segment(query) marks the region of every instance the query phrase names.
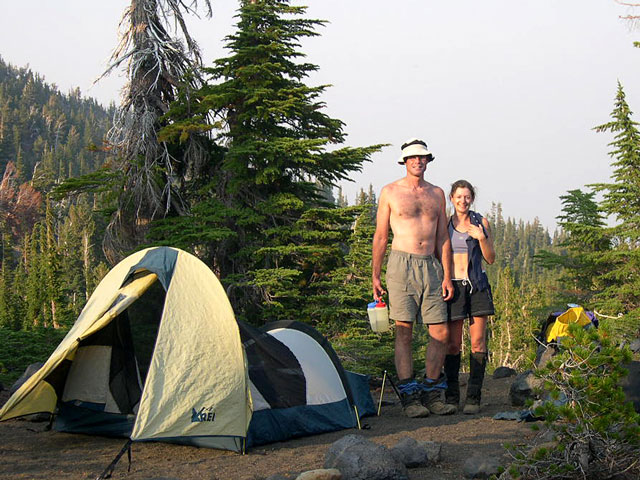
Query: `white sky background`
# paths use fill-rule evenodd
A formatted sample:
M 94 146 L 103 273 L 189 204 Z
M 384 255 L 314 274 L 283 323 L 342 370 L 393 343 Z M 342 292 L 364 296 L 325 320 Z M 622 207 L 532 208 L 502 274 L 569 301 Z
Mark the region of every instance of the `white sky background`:
M 402 142 L 411 137 L 424 138 L 437 160 L 428 166 L 426 179 L 446 189 L 456 179 L 465 178 L 477 186 L 477 210 L 486 213 L 494 201 L 502 203 L 504 216 L 531 221 L 536 217 L 552 231 L 561 209 L 560 195 L 589 183 L 608 181 L 611 171 L 607 145 L 612 136 L 593 132 L 592 127 L 609 121 L 618 79 L 623 85 L 632 110 L 640 110 L 640 51 L 631 45 L 640 35 L 618 17 L 630 12 L 612 0 L 462 0 L 445 2 L 440 0 L 294 0 L 294 4 L 310 4 L 306 16 L 330 21 L 317 38 L 306 40 L 302 46 L 308 60 L 321 68 L 307 84 L 332 84 L 325 94 L 327 113 L 345 122 L 348 146 L 391 143 L 342 188 L 352 204 L 358 191 L 372 184 L 378 195 L 382 186 L 404 175 L 404 168 L 396 163 Z M 65 93 L 76 86 L 102 103 L 116 102 L 123 77 L 115 74 L 93 86 L 92 82 L 103 72 L 118 39 L 117 27 L 128 0 L 22 0 L 16 3 L 4 0 L 0 13 L 0 57 L 17 67 L 29 67 Z M 190 21 L 190 33 L 200 45 L 206 65 L 225 55 L 222 38 L 233 31 L 236 0 L 212 0 L 215 18 Z

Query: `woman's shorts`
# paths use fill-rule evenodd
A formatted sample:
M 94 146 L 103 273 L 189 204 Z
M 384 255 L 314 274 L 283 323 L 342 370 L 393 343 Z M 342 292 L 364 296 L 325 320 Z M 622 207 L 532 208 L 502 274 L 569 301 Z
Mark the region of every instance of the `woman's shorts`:
M 454 292 L 453 298 L 447 302 L 447 312 L 449 321 L 454 321 L 474 317 L 494 315 L 494 306 L 490 287 L 483 291 L 472 290 L 470 281 L 466 280 L 457 280 L 453 280 Z
M 404 322 L 414 322 L 428 324 L 436 324 L 446 322 L 447 318 L 446 304 L 443 299 L 442 292 L 443 269 L 439 261 L 432 255 L 416 255 L 391 249 L 387 263 L 386 282 L 389 295 L 390 311 L 389 315 L 392 320 Z

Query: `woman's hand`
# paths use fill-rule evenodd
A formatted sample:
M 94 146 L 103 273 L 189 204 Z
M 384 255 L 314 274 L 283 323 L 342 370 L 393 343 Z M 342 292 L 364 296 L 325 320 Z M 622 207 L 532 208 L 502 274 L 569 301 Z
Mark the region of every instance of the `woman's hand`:
M 483 240 L 487 238 L 482 227 L 471 224 L 467 228 L 467 233 L 473 238 L 479 241 Z

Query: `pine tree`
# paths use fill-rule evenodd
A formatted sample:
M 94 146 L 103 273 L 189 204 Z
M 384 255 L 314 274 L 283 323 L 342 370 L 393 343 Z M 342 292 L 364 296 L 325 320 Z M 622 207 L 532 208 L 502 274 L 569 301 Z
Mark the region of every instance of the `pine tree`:
M 64 323 L 66 306 L 63 300 L 61 281 L 61 272 L 57 244 L 57 239 L 54 230 L 53 208 L 49 199 L 46 204 L 46 211 L 44 233 L 40 247 L 41 264 L 42 274 L 44 282 L 44 301 L 43 310 L 48 323 L 54 328 L 58 328 Z
M 566 284 L 574 297 L 571 301 L 581 303 L 589 303 L 592 296 L 602 288 L 602 282 L 600 278 L 603 273 L 602 268 L 595 260 L 603 252 L 609 249 L 610 241 L 603 228 L 605 224 L 600 210 L 594 198 L 596 192 L 585 192 L 575 189 L 560 197 L 563 205 L 562 214 L 556 217 L 564 235 L 564 239 L 556 245 L 556 250 L 542 250 L 536 256 L 537 263 L 545 268 L 552 268 L 563 267 L 562 283 Z
M 344 194 L 341 185 L 338 189 L 338 193 L 336 202 L 337 206 L 341 207 L 345 207 L 348 206 L 348 200 Z
M 198 102 L 175 104 L 168 115 L 174 122 L 161 133 L 164 140 L 180 143 L 195 133 L 210 130 L 215 143 L 210 148 L 208 175 L 194 179 L 191 188 L 191 216 L 156 222 L 155 235 L 160 241 L 180 245 L 196 251 L 205 258 L 226 285 L 236 312 L 242 317 L 255 320 L 267 314 L 279 317 L 288 300 L 292 300 L 303 289 L 332 268 L 337 246 L 328 244 L 350 230 L 335 223 L 348 220 L 341 212 L 324 212 L 318 207 L 336 208 L 328 204 L 323 191 L 357 170 L 380 146 L 357 148 L 346 147 L 329 151 L 327 147 L 344 142 L 343 123 L 322 112 L 324 105 L 319 98 L 326 86 L 307 87 L 302 81 L 318 67 L 295 61 L 304 55 L 297 50 L 299 39 L 317 35 L 314 29 L 325 22 L 300 18 L 306 9 L 281 0 L 258 0 L 241 2 L 237 32 L 226 39 L 230 57 L 216 60 L 214 68 L 206 69 L 212 81 L 190 97 Z
M 10 241 L 10 236 L 4 232 L 4 228 L 0 228 L 1 237 L 0 268 L 0 327 L 15 328 L 14 307 L 15 303 L 13 298 L 12 285 L 12 258 L 13 254 Z
M 614 140 L 609 145 L 613 148 L 608 154 L 615 160 L 611 163 L 614 169 L 610 183 L 600 183 L 592 185 L 596 192 L 602 192 L 603 198 L 600 207 L 605 214 L 613 216 L 618 223 L 607 230 L 607 234 L 611 237 L 613 248 L 601 253 L 595 261 L 608 270 L 602 277 L 608 283 L 598 296 L 601 308 L 609 313 L 623 313 L 626 317 L 616 322 L 625 331 L 636 332 L 640 326 L 640 133 L 637 128 L 638 124 L 632 120 L 632 112 L 627 103 L 622 85 L 618 83 L 616 99 L 611 121 L 595 128 L 599 132 L 610 132 L 614 134 Z
M 32 329 L 41 326 L 47 326 L 46 315 L 45 311 L 46 299 L 45 291 L 42 287 L 45 283 L 42 264 L 43 260 L 40 250 L 43 240 L 46 236 L 42 224 L 39 223 L 35 225 L 31 236 L 25 236 L 25 256 L 26 260 L 24 296 L 25 300 L 25 316 L 23 324 L 23 329 Z

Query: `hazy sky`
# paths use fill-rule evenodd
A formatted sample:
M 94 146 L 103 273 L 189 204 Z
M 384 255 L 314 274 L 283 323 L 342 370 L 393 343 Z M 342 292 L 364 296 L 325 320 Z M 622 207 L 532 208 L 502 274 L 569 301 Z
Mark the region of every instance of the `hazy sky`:
M 351 204 L 358 190 L 372 185 L 378 194 L 383 185 L 404 175 L 404 168 L 396 163 L 401 143 L 412 136 L 424 139 L 437 158 L 427 169 L 427 179 L 446 189 L 454 181 L 463 177 L 477 186 L 477 210 L 485 213 L 494 201 L 502 203 L 504 215 L 530 221 L 537 217 L 552 230 L 561 207 L 558 196 L 589 183 L 607 181 L 611 171 L 608 153 L 609 134 L 595 133 L 591 128 L 609 120 L 618 81 L 623 84 L 632 110 L 640 108 L 640 51 L 631 44 L 640 38 L 640 33 L 618 17 L 629 12 L 613 0 L 459 0 L 455 1 L 429 0 L 296 0 L 295 4 L 309 4 L 308 17 L 328 20 L 319 37 L 303 42 L 307 60 L 321 67 L 308 84 L 332 84 L 325 96 L 328 113 L 346 122 L 347 145 L 392 144 L 381 152 L 343 187 Z M 26 0 L 4 3 L 0 17 L 0 57 L 19 68 L 28 65 L 66 93 L 74 87 L 103 103 L 116 102 L 124 78 L 114 75 L 92 87 L 92 82 L 101 74 L 116 43 L 119 18 L 129 2 L 125 0 Z M 232 32 L 237 1 L 213 0 L 214 18 L 191 22 L 190 31 L 201 47 L 206 65 L 225 54 L 221 38 Z

